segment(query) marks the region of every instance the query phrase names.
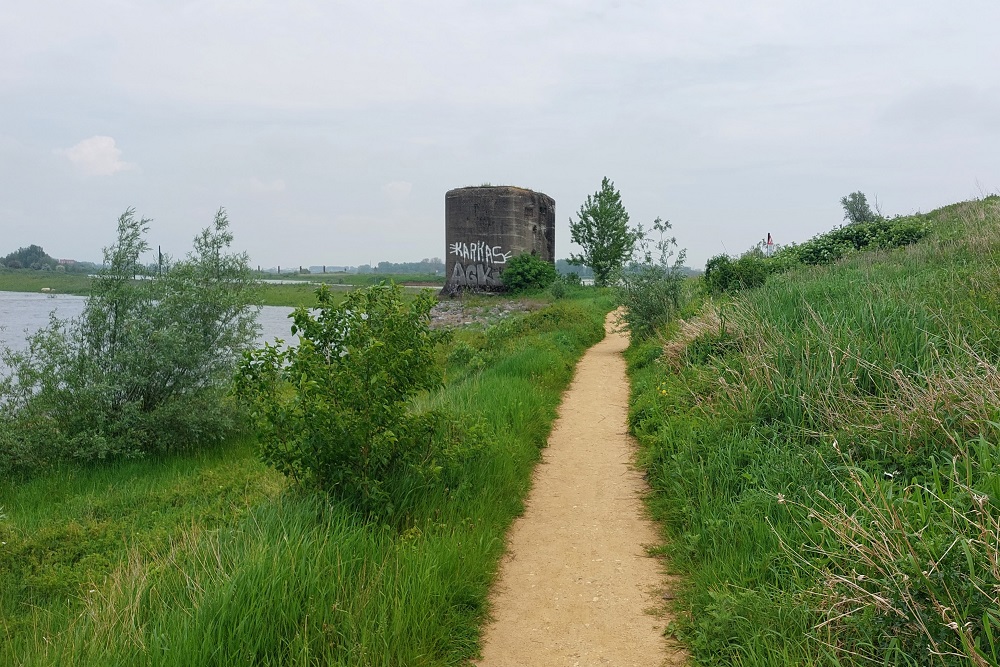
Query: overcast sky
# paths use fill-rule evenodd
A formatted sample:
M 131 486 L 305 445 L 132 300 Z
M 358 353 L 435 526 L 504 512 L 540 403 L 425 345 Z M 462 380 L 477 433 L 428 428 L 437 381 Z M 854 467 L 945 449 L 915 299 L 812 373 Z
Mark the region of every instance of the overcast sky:
M 116 219 L 129 205 L 153 220 L 149 241 L 179 255 L 220 206 L 227 207 L 238 247 L 261 266 L 362 263 L 444 257 L 444 193 L 451 188 L 485 183 L 518 185 L 546 193 L 556 200 L 558 257 L 569 254 L 569 220 L 606 175 L 615 182 L 634 223 L 669 218 L 694 267 L 718 252 L 740 253 L 770 232 L 777 242 L 801 241 L 841 223 L 840 197 L 857 189 L 876 197 L 885 214 L 908 213 L 1000 191 L 1000 2 L 993 0 L 925 1 L 692 0 L 685 2 L 511 1 L 302 2 L 294 0 L 0 0 L 0 255 L 34 242 L 54 256 L 98 260 L 101 248 L 114 240 Z

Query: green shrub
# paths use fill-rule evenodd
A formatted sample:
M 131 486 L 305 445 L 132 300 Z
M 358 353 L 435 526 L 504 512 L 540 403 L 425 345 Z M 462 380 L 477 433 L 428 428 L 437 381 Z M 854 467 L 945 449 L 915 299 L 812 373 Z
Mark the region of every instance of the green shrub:
M 557 275 L 554 265 L 550 262 L 541 259 L 533 254 L 525 253 L 515 257 L 508 261 L 501 275 L 501 280 L 507 289 L 514 292 L 544 289 L 556 281 Z
M 876 249 L 888 249 L 909 245 L 925 237 L 929 232 L 929 226 L 922 215 L 886 219 L 878 217 L 870 221 L 854 223 L 817 236 L 801 244 L 785 246 L 768 258 L 759 247 L 754 247 L 735 260 L 724 254 L 710 258 L 706 264 L 704 283 L 707 291 L 712 294 L 730 293 L 759 287 L 764 284 L 770 275 L 784 272 L 801 265 L 826 265 L 841 259 L 853 252 Z
M 622 275 L 616 290 L 617 305 L 624 307 L 621 318 L 629 330 L 634 340 L 649 337 L 658 329 L 676 318 L 681 309 L 685 275 L 680 271 L 686 251 L 681 250 L 673 264 L 669 264 L 677 240 L 664 237 L 665 232 L 671 228 L 670 222 L 657 218 L 652 227 L 660 234 L 656 247 L 660 255 L 655 262 L 648 246 L 648 238 L 644 233 L 640 243 L 645 251 L 645 261 L 635 270 Z
M 91 294 L 79 319 L 60 320 L 52 316 L 48 326 L 29 336 L 26 351 L 0 350 L 0 356 L 11 373 L 0 380 L 0 430 L 8 432 L 0 441 L 0 470 L 27 471 L 60 460 L 91 460 L 175 450 L 221 439 L 236 423 L 231 404 L 224 396 L 242 350 L 252 342 L 256 333 L 257 284 L 251 275 L 246 254 L 227 253 L 232 238 L 225 213 L 220 209 L 212 226 L 195 238 L 193 251 L 183 260 L 168 263 L 165 275 L 150 277 L 138 258 L 149 249 L 144 239 L 148 221 L 136 219 L 131 209 L 118 219 L 118 242 L 105 250 L 105 266 L 92 281 Z M 25 443 L 45 443 L 28 448 Z
M 456 421 L 442 411 L 418 413 L 410 409 L 411 399 L 421 391 L 441 384 L 435 349 L 439 336 L 429 328 L 429 313 L 434 301 L 426 291 L 406 305 L 400 285 L 384 283 L 352 292 L 338 304 L 325 284 L 317 290 L 318 306 L 316 312 L 300 307 L 293 315 L 292 333 L 298 335 L 299 345 L 283 349 L 270 345 L 246 354 L 236 382 L 236 393 L 253 413 L 266 461 L 298 484 L 329 493 L 369 514 L 390 514 L 407 486 L 440 473 L 447 447 L 455 448 Z

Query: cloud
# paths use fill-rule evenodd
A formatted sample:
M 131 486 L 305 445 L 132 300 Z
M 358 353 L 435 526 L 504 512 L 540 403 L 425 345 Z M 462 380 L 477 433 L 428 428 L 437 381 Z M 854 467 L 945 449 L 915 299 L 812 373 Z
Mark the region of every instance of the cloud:
M 384 196 L 391 201 L 395 203 L 399 203 L 408 198 L 412 190 L 412 183 L 404 181 L 393 181 L 382 186 L 381 190 Z
M 136 165 L 126 162 L 122 158 L 122 152 L 117 146 L 113 137 L 97 135 L 82 141 L 68 149 L 56 152 L 65 156 L 87 176 L 106 176 L 127 170 L 134 169 Z

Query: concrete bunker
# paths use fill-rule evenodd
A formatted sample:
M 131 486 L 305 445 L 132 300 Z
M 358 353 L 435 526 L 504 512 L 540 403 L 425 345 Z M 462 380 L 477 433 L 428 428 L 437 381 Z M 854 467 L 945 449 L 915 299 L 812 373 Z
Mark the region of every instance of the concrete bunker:
M 508 186 L 481 186 L 454 189 L 446 192 L 445 199 L 446 253 L 446 272 L 447 280 L 443 293 L 454 295 L 463 290 L 478 291 L 503 291 L 503 286 L 500 277 L 508 260 L 523 253 L 531 253 L 546 261 L 555 262 L 555 201 L 547 195 L 523 188 Z

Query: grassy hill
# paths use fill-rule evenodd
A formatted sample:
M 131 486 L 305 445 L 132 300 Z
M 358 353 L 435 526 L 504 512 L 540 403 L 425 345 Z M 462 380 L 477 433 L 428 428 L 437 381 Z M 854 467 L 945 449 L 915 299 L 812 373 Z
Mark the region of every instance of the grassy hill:
M 761 287 L 706 302 L 686 320 L 674 324 L 659 341 L 633 347 L 628 354 L 634 383 L 631 420 L 654 491 L 650 504 L 669 536 L 665 554 L 689 582 L 678 600 L 679 619 L 674 629 L 703 664 L 996 664 L 1000 658 L 1000 313 L 1000 197 L 945 207 L 922 217 L 930 233 L 919 243 L 899 249 L 849 253 L 831 265 L 798 268 L 769 276 Z

